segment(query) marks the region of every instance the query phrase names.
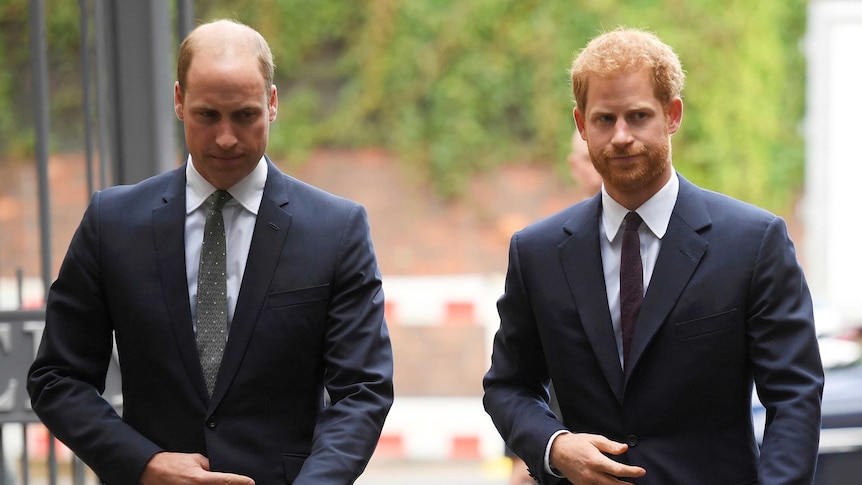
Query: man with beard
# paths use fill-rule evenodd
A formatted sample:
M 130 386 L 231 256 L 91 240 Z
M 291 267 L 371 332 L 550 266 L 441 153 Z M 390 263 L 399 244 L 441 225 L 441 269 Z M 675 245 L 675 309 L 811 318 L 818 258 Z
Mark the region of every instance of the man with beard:
M 539 483 L 700 485 L 812 483 L 817 455 L 823 375 L 814 328 L 812 301 L 783 219 L 753 206 L 697 187 L 675 171 L 671 156 L 671 136 L 679 130 L 683 113 L 682 90 L 684 75 L 676 53 L 651 33 L 621 28 L 593 39 L 572 63 L 571 76 L 575 100 L 574 119 L 604 184 L 599 194 L 519 231 L 512 237 L 505 291 L 498 304 L 501 321 L 494 343 L 491 367 L 484 379 L 485 407 L 509 447 L 524 460 Z M 761 448 L 756 442 L 751 417 L 752 386 L 767 409 L 767 424 Z M 562 424 L 548 407 L 548 382 L 554 383 Z

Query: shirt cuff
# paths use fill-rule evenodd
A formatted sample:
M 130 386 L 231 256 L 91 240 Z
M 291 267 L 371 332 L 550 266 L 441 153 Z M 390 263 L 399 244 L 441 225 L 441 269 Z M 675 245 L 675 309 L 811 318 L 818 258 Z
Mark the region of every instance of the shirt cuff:
M 557 478 L 565 478 L 559 471 L 551 467 L 549 459 L 550 459 L 550 453 L 553 442 L 559 435 L 569 433 L 569 431 L 565 430 L 559 430 L 552 435 L 547 443 L 544 455 L 544 464 L 545 472 L 548 473 Z

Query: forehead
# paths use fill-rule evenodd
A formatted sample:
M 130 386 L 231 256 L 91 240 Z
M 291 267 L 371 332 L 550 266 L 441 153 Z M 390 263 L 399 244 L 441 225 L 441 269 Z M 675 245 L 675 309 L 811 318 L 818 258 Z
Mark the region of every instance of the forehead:
M 192 60 L 187 77 L 186 94 L 188 98 L 196 99 L 225 100 L 231 100 L 235 101 L 248 98 L 260 98 L 265 99 L 267 91 L 263 75 L 254 56 L 221 56 L 208 53 L 201 53 Z
M 587 111 L 604 110 L 633 109 L 648 107 L 653 107 L 661 104 L 655 93 L 655 88 L 650 69 L 641 69 L 634 71 L 624 72 L 603 76 L 593 75 L 589 77 L 586 94 Z

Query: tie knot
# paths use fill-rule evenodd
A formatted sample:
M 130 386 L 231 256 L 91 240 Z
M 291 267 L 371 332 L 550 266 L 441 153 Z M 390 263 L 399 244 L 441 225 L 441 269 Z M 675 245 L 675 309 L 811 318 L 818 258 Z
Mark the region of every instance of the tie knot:
M 625 221 L 625 231 L 632 230 L 637 231 L 639 227 L 642 222 L 642 218 L 634 211 L 630 211 L 625 217 L 624 221 Z
M 207 203 L 212 211 L 220 211 L 224 206 L 232 197 L 227 191 L 221 190 L 217 190 L 210 195 L 207 200 Z

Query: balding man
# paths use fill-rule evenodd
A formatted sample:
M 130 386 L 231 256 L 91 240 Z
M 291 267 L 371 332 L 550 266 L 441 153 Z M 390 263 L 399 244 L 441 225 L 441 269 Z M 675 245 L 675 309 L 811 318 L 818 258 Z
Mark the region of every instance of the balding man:
M 224 484 L 348 484 L 361 474 L 374 449 L 393 398 L 391 345 L 383 315 L 384 296 L 364 208 L 284 175 L 265 154 L 270 123 L 275 120 L 278 106 L 271 51 L 258 31 L 224 19 L 197 27 L 180 46 L 174 98 L 176 114 L 183 122 L 189 158 L 181 167 L 131 186 L 117 187 L 95 194 L 72 241 L 58 277 L 48 296 L 45 333 L 27 382 L 33 408 L 49 429 L 109 484 L 219 483 Z M 101 396 L 115 338 L 124 386 L 122 418 Z

